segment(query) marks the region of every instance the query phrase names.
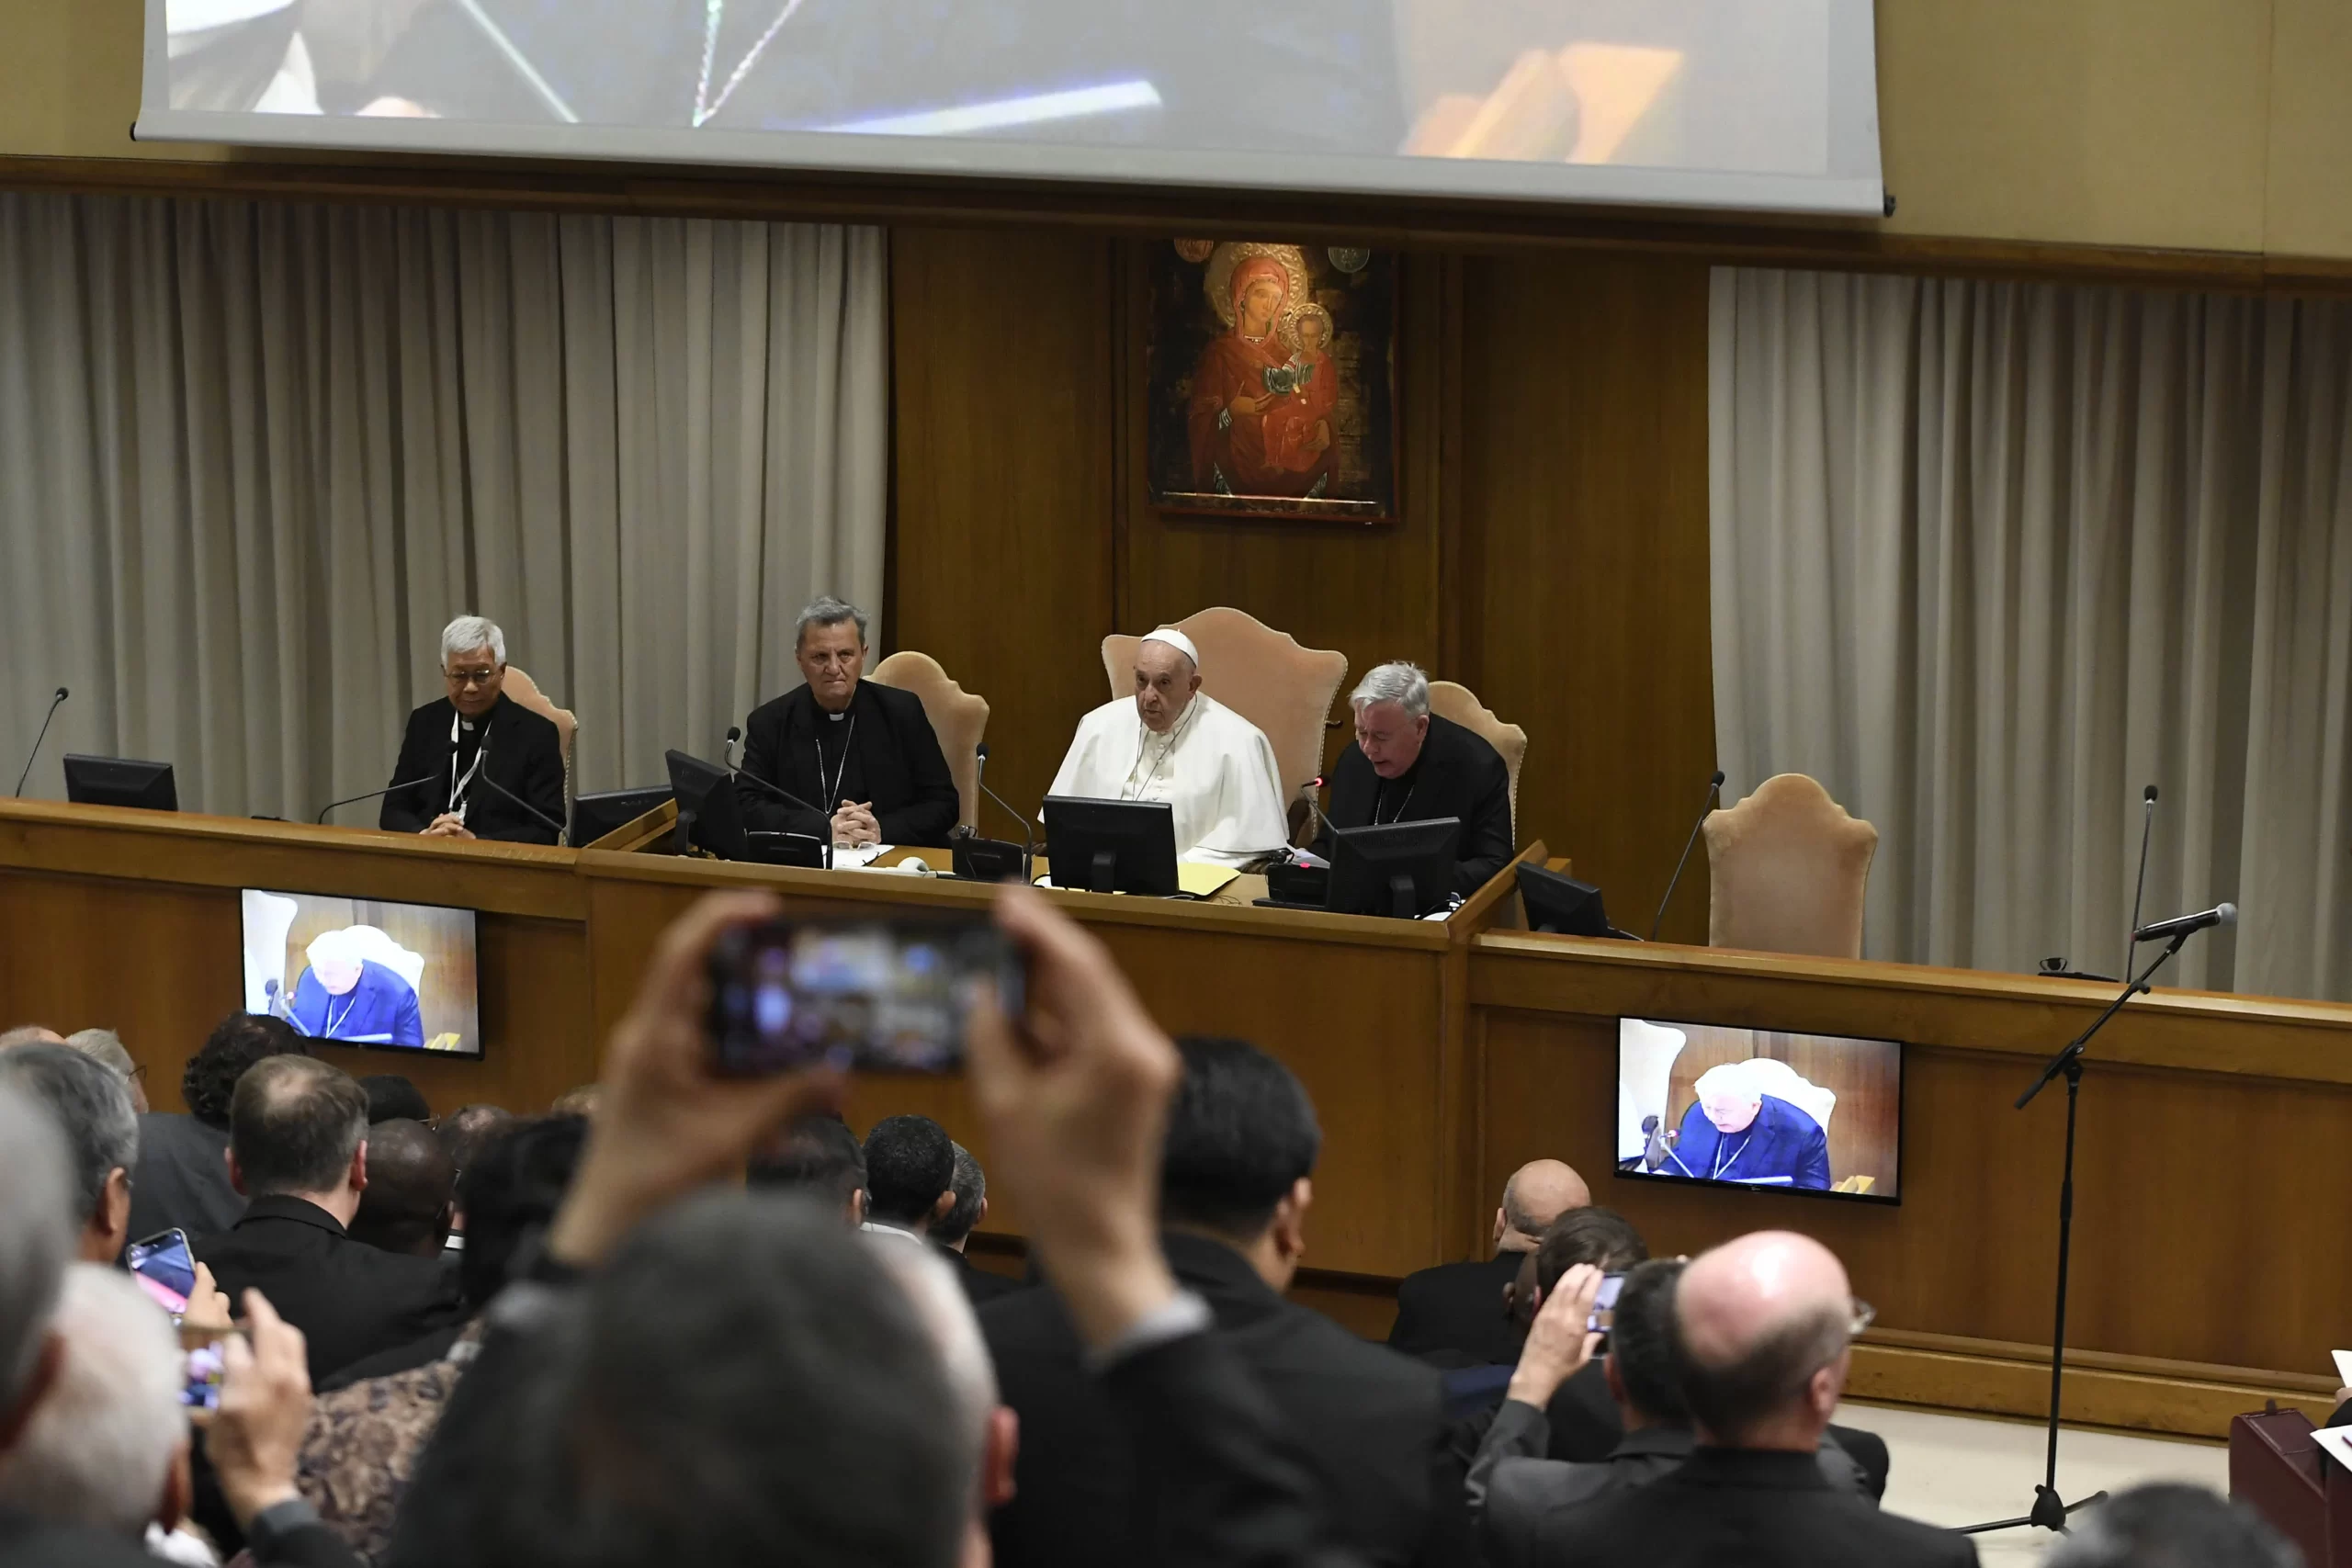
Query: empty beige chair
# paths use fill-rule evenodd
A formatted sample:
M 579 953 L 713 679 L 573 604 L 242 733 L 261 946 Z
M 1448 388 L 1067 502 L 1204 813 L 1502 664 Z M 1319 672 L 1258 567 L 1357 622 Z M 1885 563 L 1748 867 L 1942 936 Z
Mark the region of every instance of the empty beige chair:
M 917 651 L 904 649 L 883 660 L 867 677 L 876 682 L 917 694 L 948 762 L 959 795 L 960 825 L 977 827 L 979 798 L 979 769 L 976 751 L 985 734 L 990 706 L 983 697 L 966 692 L 932 656 Z
M 1868 877 L 1879 834 L 1871 823 L 1854 818 L 1812 777 L 1789 773 L 1770 778 L 1736 805 L 1706 817 L 1704 827 L 1712 882 L 1710 945 L 1720 947 L 1859 959 Z
M 558 728 L 564 770 L 565 820 L 569 824 L 571 806 L 575 799 L 574 758 L 578 721 L 572 711 L 556 705 L 527 673 L 517 667 L 507 665 L 502 689 L 504 696 L 552 721 Z
M 1518 843 L 1516 829 L 1516 799 L 1520 774 L 1529 739 L 1521 727 L 1500 720 L 1467 687 L 1447 680 L 1430 682 L 1430 705 L 1431 712 L 1478 735 L 1493 747 L 1505 762 L 1509 781 L 1513 845 Z
M 1216 606 L 1172 624 L 1193 640 L 1200 654 L 1202 690 L 1257 727 L 1268 739 L 1276 758 L 1285 807 L 1301 796 L 1307 782 L 1320 775 L 1327 725 L 1349 665 L 1340 651 L 1306 649 L 1288 634 L 1273 630 L 1243 611 Z M 1135 659 L 1141 637 L 1114 634 L 1103 640 L 1102 652 L 1113 698 L 1133 695 Z

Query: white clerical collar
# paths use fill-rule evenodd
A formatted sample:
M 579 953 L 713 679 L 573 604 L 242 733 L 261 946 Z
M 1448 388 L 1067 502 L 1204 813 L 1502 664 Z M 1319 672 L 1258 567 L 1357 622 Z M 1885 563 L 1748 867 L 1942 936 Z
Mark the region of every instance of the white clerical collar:
M 867 1221 L 862 1223 L 860 1228 L 866 1233 L 893 1235 L 922 1245 L 923 1239 L 914 1232 L 901 1227 L 876 1222 Z
M 842 723 L 847 716 L 847 709 L 840 711 L 827 713 L 827 716 L 831 723 Z

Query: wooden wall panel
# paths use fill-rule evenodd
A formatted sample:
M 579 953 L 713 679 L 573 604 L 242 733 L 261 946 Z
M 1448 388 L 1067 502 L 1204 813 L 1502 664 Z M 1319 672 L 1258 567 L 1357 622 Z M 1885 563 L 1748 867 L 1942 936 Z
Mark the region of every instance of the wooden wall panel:
M 1604 891 L 1616 923 L 1645 931 L 1702 798 L 1714 757 L 1709 624 L 1706 366 L 1707 276 L 1703 265 L 1641 257 L 1549 257 L 1465 260 L 1459 330 L 1462 668 L 1453 673 L 1531 737 L 1518 796 L 1520 838 L 1540 837 Z M 1665 934 L 1703 942 L 1706 927 L 1705 864 L 1700 860 L 1679 892 Z
M 894 538 L 888 645 L 930 652 L 967 689 L 989 700 L 988 783 L 1032 819 L 1081 713 L 1103 700 L 1098 646 L 1112 627 L 1113 398 L 1112 242 L 1060 230 L 972 232 L 910 229 L 892 233 Z M 990 836 L 1018 836 L 994 807 L 983 806 L 980 822 Z

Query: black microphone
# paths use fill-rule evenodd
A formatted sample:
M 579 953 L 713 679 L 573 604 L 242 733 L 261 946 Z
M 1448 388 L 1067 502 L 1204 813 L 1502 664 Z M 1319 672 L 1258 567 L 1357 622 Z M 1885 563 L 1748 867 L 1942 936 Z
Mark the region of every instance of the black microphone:
M 557 833 L 557 843 L 561 844 L 564 834 L 563 825 L 529 803 L 483 772 L 477 775 L 477 782 L 487 785 L 520 807 L 542 824 L 549 827 Z
M 328 813 L 344 806 L 389 795 L 397 792 L 435 782 L 438 775 L 435 774 L 400 782 L 382 789 L 333 802 L 322 808 L 314 818 L 314 825 L 322 825 Z
M 57 708 L 68 698 L 69 689 L 62 685 L 56 691 L 13 794 L 19 797 Z
M 734 780 L 749 782 L 797 809 L 815 813 L 825 821 L 828 829 L 819 836 L 793 835 L 802 837 L 816 837 L 823 848 L 825 869 L 833 869 L 833 848 L 830 828 L 831 815 L 811 805 L 797 795 L 765 779 L 744 771 L 737 770 L 731 775 Z
M 2211 909 L 2153 923 L 2136 930 L 2133 934 L 2133 944 L 2137 944 L 2185 936 L 2213 927 L 2233 926 L 2237 922 L 2238 913 L 2235 904 L 2224 902 Z
M 1708 792 L 1674 873 L 1655 915 L 1648 940 L 1655 942 L 1667 908 L 1698 838 L 1705 818 L 1714 809 L 1719 801 L 1721 789 L 1725 780 L 1725 774 L 1720 769 L 1713 773 Z
M 2154 808 L 2158 798 L 2157 786 L 2151 783 L 2143 788 L 2143 830 L 2132 917 L 2126 931 L 2136 932 L 2140 924 Z M 2137 938 L 2127 941 L 2127 950 L 2120 965 L 2121 974 L 2128 976 L 2131 972 L 2132 948 L 2137 945 Z
M 722 761 L 730 771 L 740 768 L 739 750 L 743 733 L 739 726 L 730 726 L 726 732 L 725 740 L 722 750 Z
M 290 1021 L 291 1018 L 290 1006 L 279 980 L 273 977 L 265 981 L 266 1004 L 265 1014 Z
M 988 744 L 983 740 L 976 746 L 976 755 L 979 765 L 976 773 L 976 784 L 982 793 L 1023 826 L 1024 832 L 1023 849 L 1025 857 L 1034 857 L 1035 841 L 1034 830 L 1028 819 L 1012 807 L 985 784 L 985 767 L 989 756 Z
M 1306 802 L 1309 809 L 1309 824 L 1317 829 L 1309 835 L 1310 847 L 1321 838 L 1321 829 L 1329 826 L 1329 820 L 1320 810 L 1317 802 L 1317 793 L 1327 785 L 1327 778 L 1321 774 L 1308 781 L 1305 787 Z

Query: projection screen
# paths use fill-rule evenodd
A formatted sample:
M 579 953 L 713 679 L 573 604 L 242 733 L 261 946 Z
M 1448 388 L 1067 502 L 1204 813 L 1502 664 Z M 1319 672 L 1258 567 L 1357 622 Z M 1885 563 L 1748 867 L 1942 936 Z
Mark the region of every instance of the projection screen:
M 648 161 L 1012 178 L 1861 213 L 1883 205 L 1871 0 L 148 0 L 141 140 Z

